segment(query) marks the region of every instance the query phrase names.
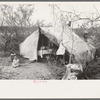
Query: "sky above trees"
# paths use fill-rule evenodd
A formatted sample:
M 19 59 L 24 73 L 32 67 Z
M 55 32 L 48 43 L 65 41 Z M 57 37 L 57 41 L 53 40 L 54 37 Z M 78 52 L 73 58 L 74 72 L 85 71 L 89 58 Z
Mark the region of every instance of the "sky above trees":
M 17 3 L 13 2 L 0 2 L 0 4 L 7 4 L 13 6 L 13 7 L 15 11 L 19 3 L 20 4 L 34 4 L 34 12 L 32 18 L 33 22 L 36 23 L 38 21 L 43 21 L 45 25 L 46 24 L 53 23 L 54 19 L 52 6 L 51 8 L 50 4 L 54 4 L 58 6 L 59 8 L 60 9 L 56 8 L 55 9 L 54 11 L 56 15 L 60 12 L 60 10 L 62 11 L 73 12 L 78 15 L 82 18 L 87 18 L 88 16 L 91 20 L 92 16 L 94 19 L 99 16 L 100 16 L 100 3 L 98 2 L 15 2 Z M 79 26 L 84 22 L 87 20 L 82 20 L 80 21 L 76 21 L 74 24 L 75 27 Z M 70 16 L 69 19 L 70 20 L 72 20 L 73 18 L 70 19 Z

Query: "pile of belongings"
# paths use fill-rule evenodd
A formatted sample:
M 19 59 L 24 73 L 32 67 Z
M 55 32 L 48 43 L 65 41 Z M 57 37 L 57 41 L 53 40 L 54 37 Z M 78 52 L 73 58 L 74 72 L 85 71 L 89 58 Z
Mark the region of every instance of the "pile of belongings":
M 62 79 L 63 80 L 77 80 L 77 76 L 81 71 L 82 73 L 82 66 L 79 64 L 69 64 L 67 65 L 66 66 L 66 72 Z
M 43 57 L 43 55 L 48 54 L 52 54 L 52 49 L 44 47 L 43 45 L 40 50 L 38 52 L 38 57 L 39 55 L 42 59 Z

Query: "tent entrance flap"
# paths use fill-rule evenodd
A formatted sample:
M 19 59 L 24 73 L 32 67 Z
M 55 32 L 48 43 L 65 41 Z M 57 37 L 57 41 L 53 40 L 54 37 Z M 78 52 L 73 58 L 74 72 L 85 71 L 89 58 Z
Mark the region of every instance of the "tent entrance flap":
M 42 54 L 50 54 L 54 49 L 57 50 L 58 48 L 58 46 L 53 42 L 51 41 L 54 41 L 55 38 L 51 35 L 47 33 L 44 34 L 45 31 L 41 33 L 41 32 L 42 31 L 38 30 L 34 32 L 23 41 L 25 42 L 23 42 L 19 45 L 20 51 L 20 55 L 21 55 L 26 58 L 28 58 L 28 59 L 33 61 L 34 60 L 38 60 L 38 56 L 40 56 L 39 53 L 40 51 L 41 53 Z
M 43 57 L 43 55 L 49 55 L 55 53 L 55 52 L 58 48 L 58 46 L 52 42 L 51 35 L 49 34 L 44 34 L 44 32 L 40 33 L 42 32 L 40 30 L 39 35 L 38 48 L 38 57 L 39 55 L 42 59 Z M 46 35 L 46 36 L 45 37 L 45 35 Z
M 55 44 L 48 38 L 43 34 L 40 33 L 39 36 L 38 46 L 38 50 L 42 49 L 40 48 L 44 46 L 45 47 L 47 47 L 57 49 L 59 47 Z
M 38 46 L 39 34 L 38 30 L 36 31 L 26 38 L 24 42 L 23 42 L 19 45 L 20 51 L 20 55 L 21 55 L 26 58 L 28 58 L 28 59 L 33 61 L 36 60 L 37 60 L 37 50 Z

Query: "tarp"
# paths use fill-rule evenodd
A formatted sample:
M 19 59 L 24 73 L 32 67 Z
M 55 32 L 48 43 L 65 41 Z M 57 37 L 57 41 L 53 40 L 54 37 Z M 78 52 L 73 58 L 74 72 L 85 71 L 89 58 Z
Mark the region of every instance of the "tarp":
M 22 57 L 29 58 L 30 62 L 32 59 L 32 61 L 37 60 L 37 51 L 39 36 L 39 31 L 38 30 L 36 31 L 26 38 L 24 42 L 23 42 L 19 45 L 20 51 L 20 55 L 22 55 L 24 56 Z
M 72 29 L 67 26 L 67 27 L 64 28 L 63 36 L 63 40 L 61 41 L 63 41 L 63 45 L 65 46 L 68 51 L 69 52 L 75 55 L 76 60 L 78 60 L 80 62 L 86 61 L 89 62 L 90 61 L 95 57 L 93 56 L 95 52 L 95 47 L 87 42 L 86 42 L 83 40 L 76 34 L 75 33 Z
M 95 51 L 96 49 L 93 45 L 86 42 L 80 37 L 68 26 L 67 25 L 63 26 L 64 25 L 58 22 L 56 25 L 57 26 L 52 27 L 48 29 L 49 28 L 44 28 L 42 29 L 46 31 L 45 32 L 54 34 L 56 37 L 59 44 L 62 42 L 63 45 L 67 51 L 71 54 L 75 55 L 75 58 L 78 62 L 83 63 L 84 61 L 91 62 L 89 61 L 93 60 Z
M 60 45 L 56 53 L 56 55 L 64 55 L 65 53 L 65 48 L 62 44 L 61 42 Z

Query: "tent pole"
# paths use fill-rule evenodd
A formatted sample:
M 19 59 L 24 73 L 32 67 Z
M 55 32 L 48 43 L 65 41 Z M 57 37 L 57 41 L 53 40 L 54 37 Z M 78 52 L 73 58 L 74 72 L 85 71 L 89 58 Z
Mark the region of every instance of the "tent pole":
M 63 56 L 64 64 L 65 66 L 65 52 Z
M 43 38 L 42 40 L 42 59 L 43 57 Z
M 64 26 L 64 24 L 62 24 L 62 30 L 63 28 L 62 33 L 62 38 L 63 38 Z M 65 64 L 65 52 L 63 56 L 64 66 Z M 63 43 L 62 41 L 62 45 L 65 45 Z
M 72 47 L 70 56 L 69 61 L 70 65 L 71 63 L 72 57 L 73 47 L 74 39 L 72 42 Z
M 72 36 L 72 47 L 70 56 L 69 61 L 70 65 L 72 61 L 72 56 L 73 48 L 74 44 L 73 46 L 74 42 L 74 36 Z M 73 28 L 73 24 L 71 22 L 72 26 L 72 30 Z M 70 27 L 71 27 L 71 26 L 70 25 Z
M 71 64 L 72 55 L 70 54 L 69 60 L 69 64 Z

